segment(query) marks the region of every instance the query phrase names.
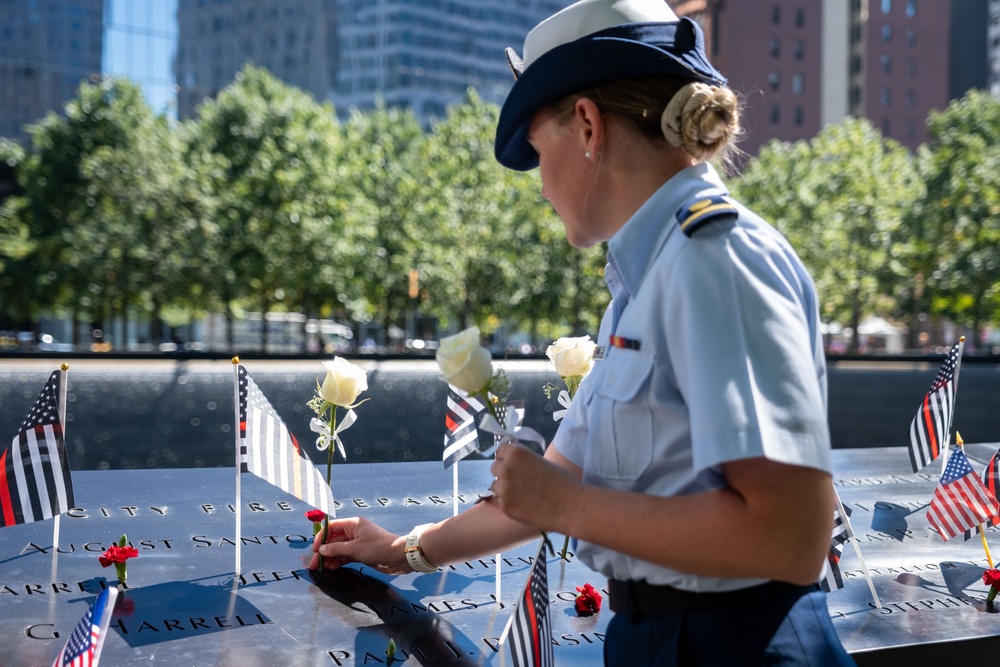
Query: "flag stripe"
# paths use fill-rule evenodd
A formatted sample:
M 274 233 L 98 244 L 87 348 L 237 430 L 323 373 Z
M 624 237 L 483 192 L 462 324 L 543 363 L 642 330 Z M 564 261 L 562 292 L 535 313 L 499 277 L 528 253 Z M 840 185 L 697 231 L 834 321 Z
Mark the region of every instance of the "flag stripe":
M 479 447 L 478 432 L 475 423 L 476 417 L 485 407 L 479 400 L 471 396 L 462 396 L 453 386 L 449 384 L 447 398 L 447 409 L 445 417 L 446 431 L 444 437 L 443 464 L 446 470 Z
M 4 527 L 16 524 L 15 514 L 7 479 L 7 460 L 8 452 L 6 449 L 0 456 L 0 506 L 2 506 L 2 511 L 4 522 Z
M 910 425 L 910 443 L 909 454 L 914 473 L 919 471 L 939 456 L 950 435 L 951 423 L 953 415 L 957 389 L 955 378 L 961 359 L 962 341 L 953 346 L 946 357 L 931 386 L 920 405 Z
M 0 456 L 0 502 L 4 526 L 48 519 L 67 511 L 74 503 L 72 483 L 58 409 L 60 371 L 54 371 L 30 409 L 17 434 Z
M 240 429 L 241 471 L 254 474 L 330 515 L 335 516 L 335 502 L 329 485 L 317 467 L 301 450 L 297 442 L 244 367 L 238 366 L 240 405 Z
M 927 514 L 928 522 L 947 540 L 988 522 L 998 513 L 998 503 L 973 470 L 962 450 L 958 449 L 953 452 L 939 483 L 934 492 Z
M 530 569 L 527 583 L 514 612 L 511 631 L 511 656 L 515 667 L 554 667 L 554 660 L 547 579 L 547 567 L 543 542 L 540 546 Z

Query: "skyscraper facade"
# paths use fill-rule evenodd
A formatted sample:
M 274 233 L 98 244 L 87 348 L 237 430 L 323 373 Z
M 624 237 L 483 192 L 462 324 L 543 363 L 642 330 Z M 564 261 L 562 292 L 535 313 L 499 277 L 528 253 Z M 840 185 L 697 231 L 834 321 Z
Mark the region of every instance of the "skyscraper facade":
M 24 126 L 40 119 L 50 110 L 59 109 L 68 100 L 74 97 L 81 81 L 100 75 L 103 39 L 102 28 L 103 0 L 0 0 L 0 124 L 0 136 L 25 140 Z
M 266 68 L 280 79 L 310 92 L 319 100 L 332 102 L 342 116 L 353 108 L 368 109 L 383 101 L 386 105 L 410 107 L 424 124 L 443 116 L 447 106 L 461 99 L 467 88 L 472 87 L 487 101 L 501 102 L 514 81 L 504 58 L 504 48 L 510 46 L 520 52 L 525 34 L 541 19 L 570 4 L 572 0 L 377 0 L 300 0 L 293 3 L 277 0 L 180 0 L 177 17 L 179 35 L 175 68 L 178 88 L 178 116 L 192 116 L 197 105 L 231 82 L 236 73 L 247 61 Z
M 811 138 L 825 126 L 850 115 L 869 119 L 885 135 L 913 149 L 927 141 L 926 119 L 931 110 L 940 110 L 970 88 L 987 86 L 986 19 L 985 0 L 775 0 L 764 2 L 726 2 L 722 0 L 669 0 L 677 12 L 699 20 L 705 29 L 710 56 L 744 100 L 744 124 L 747 134 L 740 146 L 752 157 L 768 139 L 794 140 Z

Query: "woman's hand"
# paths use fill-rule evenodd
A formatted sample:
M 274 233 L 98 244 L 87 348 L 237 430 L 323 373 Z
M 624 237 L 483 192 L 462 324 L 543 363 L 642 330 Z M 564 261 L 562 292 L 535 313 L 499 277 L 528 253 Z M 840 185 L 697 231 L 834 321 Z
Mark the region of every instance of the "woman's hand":
M 313 553 L 308 569 L 318 569 L 321 554 L 323 569 L 333 570 L 352 562 L 357 562 L 367 565 L 387 574 L 405 574 L 413 571 L 406 560 L 404 554 L 405 537 L 396 535 L 385 530 L 376 524 L 364 518 L 348 518 L 344 519 L 330 519 L 325 542 L 322 529 L 316 536 L 312 547 Z
M 571 511 L 576 490 L 580 488 L 579 475 L 575 477 L 557 457 L 555 462 L 539 456 L 523 445 L 507 442 L 498 448 L 491 470 L 496 479 L 491 486 L 494 496 L 489 500 L 509 517 L 542 530 L 562 530 L 567 512 Z

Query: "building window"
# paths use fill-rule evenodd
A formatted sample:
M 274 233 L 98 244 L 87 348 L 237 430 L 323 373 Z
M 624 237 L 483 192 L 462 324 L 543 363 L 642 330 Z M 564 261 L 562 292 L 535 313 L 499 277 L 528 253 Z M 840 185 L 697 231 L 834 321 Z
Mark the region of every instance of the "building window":
M 891 90 L 888 86 L 884 86 L 880 98 L 882 106 L 887 107 L 891 105 Z
M 913 109 L 916 107 L 916 92 L 911 90 L 907 92 L 905 103 L 908 109 Z
M 906 9 L 906 16 L 909 18 L 914 18 L 916 14 L 916 0 L 907 0 Z
M 904 131 L 907 139 L 913 139 L 916 135 L 916 125 L 912 119 L 908 119 L 905 123 Z
M 888 118 L 884 118 L 882 121 L 881 126 L 882 133 L 884 137 L 891 137 L 891 126 L 890 122 Z
M 907 75 L 911 77 L 916 76 L 917 66 L 915 58 L 907 58 Z
M 881 29 L 882 39 L 883 43 L 887 44 L 891 43 L 892 35 L 892 26 L 889 24 L 884 24 Z
M 795 23 L 797 27 L 804 27 L 805 21 L 805 11 L 801 8 L 797 8 L 795 14 Z
M 882 70 L 885 75 L 890 75 L 892 70 L 891 63 L 891 56 L 888 54 L 882 54 L 880 57 L 880 61 L 882 66 Z
M 778 71 L 772 70 L 769 75 L 769 83 L 772 90 L 777 90 L 780 85 L 780 75 Z
M 852 86 L 850 90 L 850 96 L 849 94 L 850 104 L 853 107 L 857 107 L 861 102 L 861 88 L 858 86 Z
M 851 74 L 859 74 L 862 70 L 862 60 L 860 56 L 855 55 L 851 59 Z
M 772 124 L 778 124 L 780 121 L 780 109 L 779 105 L 775 104 L 771 106 L 770 119 Z
M 770 52 L 772 57 L 780 57 L 781 45 L 780 38 L 776 37 L 772 37 L 770 41 Z
M 856 44 L 862 41 L 862 28 L 860 24 L 855 24 L 851 26 L 850 36 L 850 40 L 851 44 Z
M 804 109 L 800 106 L 796 106 L 794 113 L 794 124 L 798 126 L 802 125 L 804 121 Z
M 794 47 L 794 56 L 796 60 L 801 60 L 804 56 L 804 52 L 805 46 L 803 40 L 796 40 Z
M 781 21 L 781 5 L 774 5 L 772 9 L 772 14 L 771 19 L 773 25 L 780 25 Z
M 804 79 L 802 74 L 798 73 L 793 76 L 792 83 L 792 87 L 793 93 L 797 95 L 801 95 L 803 91 L 804 87 Z
M 891 13 L 892 7 L 892 0 L 881 0 L 881 10 L 882 14 L 886 15 Z
M 908 27 L 906 31 L 907 38 L 907 42 L 910 47 L 916 46 L 917 36 L 916 29 L 912 27 Z

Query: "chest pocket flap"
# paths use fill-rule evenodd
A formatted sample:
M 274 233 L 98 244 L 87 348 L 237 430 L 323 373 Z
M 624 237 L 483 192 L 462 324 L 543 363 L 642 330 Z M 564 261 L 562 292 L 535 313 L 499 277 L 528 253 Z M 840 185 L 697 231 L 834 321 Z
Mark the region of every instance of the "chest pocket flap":
M 654 364 L 653 356 L 634 350 L 612 349 L 606 358 L 598 363 L 590 412 L 590 424 L 595 441 L 591 443 L 591 471 L 609 479 L 634 480 L 651 464 L 653 449 L 653 424 L 649 398 L 649 386 Z

